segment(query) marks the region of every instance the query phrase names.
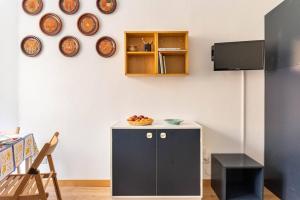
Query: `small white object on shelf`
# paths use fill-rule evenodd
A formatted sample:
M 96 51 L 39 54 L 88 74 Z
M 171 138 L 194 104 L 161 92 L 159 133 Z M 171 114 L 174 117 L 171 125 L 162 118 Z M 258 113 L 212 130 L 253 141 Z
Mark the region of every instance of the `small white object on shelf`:
M 185 51 L 180 48 L 160 48 L 157 50 L 162 51 Z

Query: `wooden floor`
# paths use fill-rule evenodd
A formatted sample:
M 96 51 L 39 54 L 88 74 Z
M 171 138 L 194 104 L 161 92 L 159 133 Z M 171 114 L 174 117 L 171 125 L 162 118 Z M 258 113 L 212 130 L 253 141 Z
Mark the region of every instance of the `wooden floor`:
M 63 195 L 63 200 L 110 200 L 112 199 L 111 194 L 111 188 L 107 188 L 103 187 L 102 188 L 98 187 L 61 187 L 62 197 Z M 218 200 L 218 198 L 216 198 L 215 194 L 211 188 L 208 184 L 205 184 L 204 189 L 204 196 L 203 200 Z M 279 200 L 279 199 L 273 196 L 270 192 L 266 190 L 265 193 L 265 200 Z M 52 200 L 56 200 L 56 197 L 55 197 L 53 188 L 49 188 L 50 195 L 49 199 Z M 165 197 L 163 200 L 167 200 Z M 133 199 L 137 200 L 137 198 Z

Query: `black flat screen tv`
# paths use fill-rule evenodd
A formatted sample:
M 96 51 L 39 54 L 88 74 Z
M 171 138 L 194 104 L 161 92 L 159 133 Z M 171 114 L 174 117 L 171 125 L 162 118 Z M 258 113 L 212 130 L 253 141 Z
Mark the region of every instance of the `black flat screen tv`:
M 231 42 L 223 43 L 216 43 L 212 48 L 212 61 L 214 61 L 214 71 L 242 70 L 260 70 L 264 69 L 265 57 L 265 46 L 263 40 L 258 40 L 254 41 Z

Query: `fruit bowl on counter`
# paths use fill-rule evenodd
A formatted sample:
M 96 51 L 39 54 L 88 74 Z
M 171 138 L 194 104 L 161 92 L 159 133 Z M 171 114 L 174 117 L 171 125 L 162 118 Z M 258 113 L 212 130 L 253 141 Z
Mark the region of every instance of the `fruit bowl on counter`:
M 134 115 L 134 116 L 129 117 L 127 120 L 128 123 L 133 126 L 145 126 L 152 125 L 152 124 L 154 120 L 148 117 L 146 117 L 142 115 L 136 116 L 138 115 Z

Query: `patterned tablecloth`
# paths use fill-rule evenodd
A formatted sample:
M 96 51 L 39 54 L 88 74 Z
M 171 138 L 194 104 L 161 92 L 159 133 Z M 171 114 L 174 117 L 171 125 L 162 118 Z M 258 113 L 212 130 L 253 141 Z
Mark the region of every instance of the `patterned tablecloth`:
M 37 148 L 33 134 L 30 134 L 23 137 L 20 137 L 9 142 L 5 144 L 0 147 L 0 181 L 13 172 L 14 172 L 17 167 L 21 165 L 23 161 L 31 157 L 34 157 L 38 151 Z M 1 135 L 0 140 L 4 140 L 6 138 L 4 137 L 11 138 L 11 136 L 9 136 Z

